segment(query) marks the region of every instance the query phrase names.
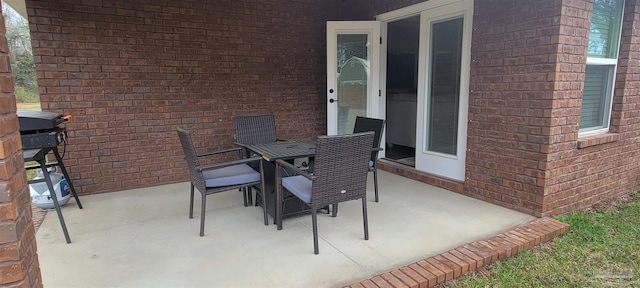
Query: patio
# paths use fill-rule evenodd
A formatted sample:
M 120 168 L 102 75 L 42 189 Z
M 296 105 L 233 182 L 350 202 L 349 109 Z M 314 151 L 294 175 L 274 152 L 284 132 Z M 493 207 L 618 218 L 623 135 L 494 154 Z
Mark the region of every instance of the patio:
M 370 240 L 363 240 L 361 209 L 360 201 L 342 203 L 337 219 L 323 213 L 319 217 L 320 255 L 314 255 L 311 228 L 311 216 L 305 215 L 285 219 L 283 231 L 277 231 L 275 225 L 263 226 L 260 207 L 243 207 L 242 194 L 238 192 L 221 193 L 209 197 L 205 237 L 198 237 L 199 219 L 187 219 L 189 183 L 182 183 L 80 197 L 85 209 L 80 210 L 71 202 L 62 209 L 73 242 L 67 245 L 54 211 L 49 212 L 37 233 L 38 255 L 45 287 L 241 287 L 337 287 L 353 283 L 479 239 L 484 239 L 529 221 L 534 217 L 385 172 L 380 170 L 381 202 L 373 203 L 373 185 L 371 176 L 368 183 Z M 196 214 L 200 197 L 196 196 Z

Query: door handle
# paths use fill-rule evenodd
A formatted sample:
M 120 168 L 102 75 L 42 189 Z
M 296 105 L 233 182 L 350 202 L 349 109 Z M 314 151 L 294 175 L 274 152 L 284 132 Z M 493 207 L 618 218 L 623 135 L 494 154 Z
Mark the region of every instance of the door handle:
M 339 101 L 336 99 L 330 98 L 329 101 L 329 103 L 333 103 Z

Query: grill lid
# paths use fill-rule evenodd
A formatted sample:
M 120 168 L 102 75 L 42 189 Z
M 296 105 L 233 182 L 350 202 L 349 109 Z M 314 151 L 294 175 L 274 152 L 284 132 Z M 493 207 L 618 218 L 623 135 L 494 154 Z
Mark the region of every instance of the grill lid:
M 37 111 L 30 111 L 18 110 L 17 114 L 19 118 L 19 128 L 21 133 L 26 132 L 44 131 L 48 131 L 54 129 L 61 123 L 65 122 L 66 120 L 63 115 L 51 112 Z

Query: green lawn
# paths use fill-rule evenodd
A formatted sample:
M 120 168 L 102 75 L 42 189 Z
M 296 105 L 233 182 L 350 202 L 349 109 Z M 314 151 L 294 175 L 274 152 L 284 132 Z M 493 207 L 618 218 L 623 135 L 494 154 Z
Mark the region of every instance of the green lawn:
M 41 111 L 40 103 L 38 102 L 34 102 L 36 103 L 17 103 L 17 110 L 24 110 L 37 111 Z
M 635 193 L 623 199 L 628 204 L 619 204 L 601 205 L 589 212 L 580 212 L 557 218 L 561 221 L 570 224 L 570 228 L 564 236 L 555 239 L 551 242 L 533 250 L 520 253 L 515 257 L 494 265 L 490 270 L 473 274 L 460 280 L 455 280 L 451 283 L 445 283 L 444 287 L 640 287 L 640 193 Z

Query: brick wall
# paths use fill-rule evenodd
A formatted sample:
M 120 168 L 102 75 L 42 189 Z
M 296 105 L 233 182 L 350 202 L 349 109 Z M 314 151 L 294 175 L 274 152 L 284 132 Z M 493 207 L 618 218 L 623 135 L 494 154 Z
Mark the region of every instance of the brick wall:
M 554 77 L 557 67 L 557 49 L 562 7 L 559 1 L 547 0 L 537 1 L 490 0 L 475 2 L 472 48 L 472 63 L 470 85 L 469 116 L 466 193 L 481 199 L 539 216 L 541 210 L 545 183 L 544 167 L 552 135 L 558 132 L 550 128 L 552 124 L 551 116 L 557 107 L 554 97 Z
M 593 4 L 591 0 L 572 0 L 558 1 L 476 0 L 474 9 L 467 159 L 467 180 L 461 184 L 396 166 L 386 169 L 412 178 L 537 216 L 559 214 L 586 208 L 607 197 L 631 192 L 640 189 L 638 138 L 640 132 L 639 93 L 640 41 L 638 29 L 639 9 L 637 0 L 626 0 L 625 19 L 612 116 L 611 133 L 597 137 L 578 138 L 578 133 L 590 19 Z M 365 10 L 353 15 L 370 19 L 379 14 L 419 2 L 420 1 L 368 1 Z
M 556 132 L 550 130 L 551 120 L 549 116 L 553 107 L 553 94 L 557 39 L 560 27 L 558 20 L 562 12 L 560 4 L 553 0 L 531 1 L 501 0 L 475 0 L 472 42 L 472 62 L 470 83 L 466 172 L 466 181 L 462 183 L 394 165 L 385 169 L 417 180 L 534 215 L 540 215 L 545 185 L 545 172 L 543 167 L 547 161 L 551 133 Z M 368 1 L 366 15 L 370 19 L 379 14 L 424 1 Z
M 0 14 L 0 287 L 41 287 L 42 283 L 36 251 L 35 232 L 31 216 L 31 205 L 29 195 L 26 188 L 26 179 L 21 151 L 18 128 L 18 122 L 16 114 L 16 104 L 9 60 L 9 53 L 5 33 L 4 18 Z
M 636 1 L 627 1 L 625 20 L 612 117 L 611 133 L 597 137 L 578 138 L 578 132 L 592 1 L 588 0 L 568 1 L 530 1 L 497 0 L 493 1 L 476 1 L 475 7 L 470 96 L 467 168 L 468 179 L 465 184 L 465 194 L 538 216 L 561 214 L 587 208 L 605 198 L 631 192 L 640 188 L 638 177 L 638 141 L 638 123 L 640 116 L 637 112 L 638 83 L 638 32 L 631 28 L 638 21 Z
M 195 131 L 197 144 L 211 148 L 231 147 L 233 129 L 231 123 L 233 116 L 242 114 L 275 113 L 280 138 L 311 138 L 325 132 L 325 20 L 372 19 L 375 15 L 420 2 L 415 0 L 377 1 L 275 1 L 267 4 L 250 1 L 217 1 L 215 5 L 203 0 L 179 1 L 63 1 L 27 0 L 43 109 L 74 115 L 75 120 L 67 125 L 70 133 L 67 163 L 75 182 L 84 194 L 118 190 L 187 180 L 174 130 L 177 125 Z M 577 138 L 586 58 L 585 54 L 592 0 L 534 1 L 502 0 L 476 0 L 475 5 L 472 45 L 466 182 L 461 183 L 394 167 L 390 169 L 423 181 L 538 216 L 585 208 L 606 197 L 639 189 L 637 149 L 640 116 L 638 102 L 639 35 L 632 27 L 638 23 L 638 5 L 636 0 L 628 0 L 612 117 L 611 133 L 600 137 Z
M 74 120 L 67 124 L 70 138 L 65 161 L 74 183 L 82 194 L 120 190 L 187 180 L 185 166 L 175 130 L 178 126 L 193 131 L 196 144 L 211 149 L 233 147 L 233 131 L 232 120 L 234 116 L 265 113 L 275 113 L 278 138 L 311 138 L 326 133 L 326 104 L 325 20 L 340 18 L 329 14 L 335 10 L 330 1 L 207 1 L 203 0 L 171 1 L 160 0 L 138 1 L 115 0 L 69 1 L 27 0 L 27 5 L 43 110 L 73 115 Z
M 541 212 L 549 211 L 553 206 L 575 207 L 579 199 L 582 188 L 575 189 L 583 184 L 586 170 L 599 169 L 595 167 L 590 167 L 575 156 L 578 151 L 578 125 L 580 120 L 582 91 L 584 84 L 584 76 L 586 65 L 586 57 L 590 24 L 590 16 L 593 4 L 591 1 L 582 0 L 580 1 L 567 1 L 563 8 L 563 13 L 560 23 L 562 27 L 558 36 L 558 48 L 559 54 L 557 58 L 558 69 L 554 78 L 556 83 L 553 90 L 554 108 L 548 116 L 551 120 L 551 142 L 547 147 L 548 151 L 548 161 L 542 168 L 547 169 L 547 178 L 545 182 L 545 195 Z M 618 153 L 613 147 L 609 147 L 611 153 Z M 597 157 L 597 152 L 593 151 L 592 157 Z
M 586 47 L 589 25 L 589 21 L 580 18 L 590 19 L 593 2 L 588 0 L 566 2 L 563 23 L 567 25 L 566 29 L 561 30 L 560 40 L 562 51 L 570 55 L 559 56 L 560 67 L 573 67 L 558 73 L 555 99 L 562 100 L 562 109 L 552 115 L 552 130 L 559 131 L 554 136 L 547 167 L 548 179 L 546 183 L 543 214 L 561 214 L 589 207 L 605 198 L 628 193 L 640 189 L 640 148 L 638 144 L 640 140 L 640 33 L 636 28 L 640 22 L 640 3 L 635 0 L 627 0 L 625 10 L 612 113 L 610 133 L 593 137 L 578 137 L 577 133 L 582 95 L 581 91 L 584 74 Z
M 370 20 L 374 19 L 376 15 L 382 14 L 388 12 L 406 7 L 415 4 L 423 2 L 428 2 L 423 0 L 353 0 L 353 4 L 350 10 L 351 20 Z

